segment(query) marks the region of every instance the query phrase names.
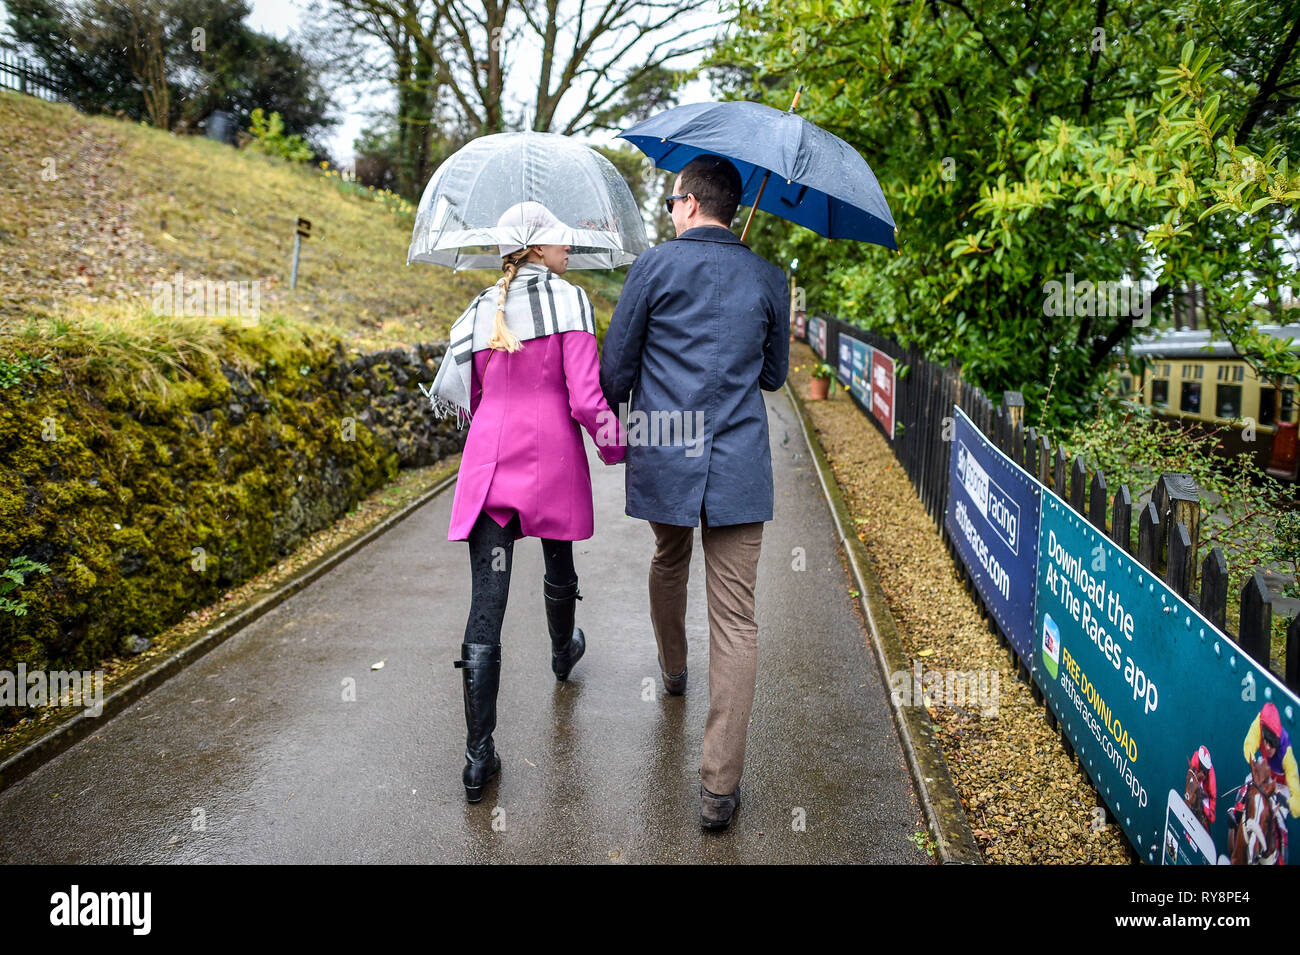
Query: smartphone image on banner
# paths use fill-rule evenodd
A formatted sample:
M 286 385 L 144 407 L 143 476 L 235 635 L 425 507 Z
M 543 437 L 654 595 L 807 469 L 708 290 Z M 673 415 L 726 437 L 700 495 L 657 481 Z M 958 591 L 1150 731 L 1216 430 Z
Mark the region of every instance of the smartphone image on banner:
M 1185 803 L 1181 793 L 1171 789 L 1168 794 L 1164 844 L 1161 859 L 1162 865 L 1214 865 L 1218 858 L 1212 838 Z

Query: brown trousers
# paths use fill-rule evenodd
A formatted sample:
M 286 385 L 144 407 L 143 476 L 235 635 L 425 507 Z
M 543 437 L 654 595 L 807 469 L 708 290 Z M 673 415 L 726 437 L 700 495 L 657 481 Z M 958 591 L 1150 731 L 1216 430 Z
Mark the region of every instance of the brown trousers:
M 757 663 L 757 628 L 755 616 L 755 588 L 763 522 L 711 527 L 701 514 L 701 535 L 705 558 L 709 630 L 709 708 L 702 749 L 701 780 L 710 793 L 731 794 L 736 788 L 743 769 L 747 731 L 755 690 Z M 678 674 L 686 667 L 687 653 L 685 622 L 688 577 L 695 529 L 650 521 L 657 540 L 649 575 L 650 614 L 663 667 L 669 674 Z

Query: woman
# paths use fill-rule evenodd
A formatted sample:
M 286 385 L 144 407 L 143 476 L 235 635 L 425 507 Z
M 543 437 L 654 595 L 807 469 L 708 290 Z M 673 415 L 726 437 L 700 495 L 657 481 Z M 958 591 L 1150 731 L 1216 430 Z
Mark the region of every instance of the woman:
M 500 632 L 507 602 L 514 540 L 525 536 L 541 538 L 545 564 L 544 593 L 555 677 L 564 682 L 585 651 L 585 635 L 574 624 L 578 580 L 572 557 L 572 541 L 592 537 L 594 526 L 590 476 L 579 424 L 591 433 L 605 464 L 621 462 L 625 451 L 622 433 L 600 390 L 594 314 L 584 290 L 559 278 L 567 271 L 569 244 L 501 245 L 503 279 L 479 294 L 452 327 L 448 349 L 429 395 L 436 413 L 471 420 L 453 501 L 448 540 L 468 540 L 472 579 L 471 605 L 458 666 L 463 672 L 467 741 L 463 781 L 469 803 L 481 799 L 484 785 L 499 773 L 500 761 L 493 744 L 501 657 Z M 564 236 L 569 231 L 540 203 L 520 203 L 506 212 L 498 226 L 518 228 L 520 235 Z

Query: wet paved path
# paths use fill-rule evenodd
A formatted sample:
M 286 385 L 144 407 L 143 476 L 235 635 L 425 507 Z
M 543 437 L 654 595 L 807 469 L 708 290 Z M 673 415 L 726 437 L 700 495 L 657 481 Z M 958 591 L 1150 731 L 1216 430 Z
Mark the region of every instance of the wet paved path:
M 469 580 L 466 544 L 446 540 L 452 494 L 450 488 L 372 544 L 104 725 L 102 729 L 0 795 L 0 861 L 5 863 L 244 862 L 926 862 L 908 837 L 924 827 L 876 665 L 852 606 L 831 520 L 788 397 L 767 392 L 776 493 L 775 520 L 766 526 L 759 570 L 759 674 L 740 809 L 729 831 L 705 834 L 698 825 L 698 763 L 707 702 L 707 628 L 703 559 L 697 530 L 688 611 L 691 681 L 686 698 L 662 696 L 648 611 L 647 576 L 654 535 L 647 524 L 623 515 L 623 469 L 601 464 L 587 438 L 596 502 L 596 536 L 574 545 L 583 596 L 577 611 L 589 648 L 566 685 L 550 673 L 539 543 L 529 538 L 516 543 L 511 595 L 503 632 L 504 655 L 496 744 L 505 764 L 500 782 L 475 806 L 467 806 L 460 781 L 464 736 L 460 672 L 451 667 L 462 639 Z M 793 549 L 804 548 L 807 570 L 792 571 Z M 346 682 L 355 681 L 355 701 L 344 701 Z

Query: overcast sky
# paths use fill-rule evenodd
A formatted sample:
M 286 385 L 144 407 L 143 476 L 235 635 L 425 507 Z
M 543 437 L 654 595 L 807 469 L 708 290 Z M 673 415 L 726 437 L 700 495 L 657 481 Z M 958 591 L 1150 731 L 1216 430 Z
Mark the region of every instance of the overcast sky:
M 331 153 L 342 163 L 351 160 L 353 141 L 368 120 L 367 112 L 392 107 L 392 92 L 343 87 L 332 90 L 334 110 L 341 121 L 328 136 L 327 143 Z M 257 30 L 281 38 L 292 37 L 298 31 L 308 6 L 307 0 L 247 0 L 252 8 L 247 22 Z M 673 23 L 687 29 L 716 24 L 719 31 L 725 18 L 722 12 L 722 0 L 705 0 L 690 12 L 678 16 Z M 517 46 L 511 50 L 511 71 L 515 76 L 536 77 L 540 69 L 540 51 Z M 686 86 L 681 92 L 681 103 L 708 101 L 713 98 L 707 82 L 697 81 Z M 673 68 L 686 69 L 698 65 L 703 53 L 668 64 Z M 0 0 L 0 36 L 8 35 L 7 24 L 8 16 L 4 0 Z M 614 135 L 602 132 L 590 138 L 595 142 L 608 142 Z M 562 42 L 559 52 L 567 56 L 568 49 Z M 629 66 L 637 61 L 633 56 L 624 62 Z M 642 48 L 643 54 L 651 48 L 648 44 Z M 702 31 L 701 37 L 707 37 L 710 31 Z

